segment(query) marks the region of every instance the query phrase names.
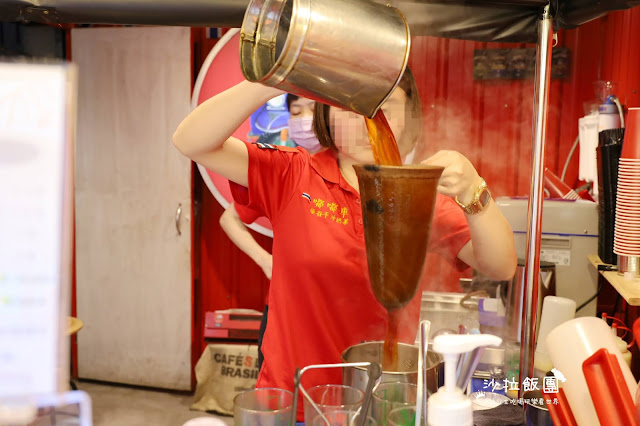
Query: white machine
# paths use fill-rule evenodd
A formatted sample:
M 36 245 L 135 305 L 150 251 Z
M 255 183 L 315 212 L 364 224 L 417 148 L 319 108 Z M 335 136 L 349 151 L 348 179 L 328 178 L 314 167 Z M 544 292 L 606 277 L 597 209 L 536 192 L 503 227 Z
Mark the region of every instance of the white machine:
M 564 200 L 544 200 L 543 211 L 541 245 L 541 261 L 553 262 L 556 266 L 556 295 L 574 300 L 578 307 L 595 295 L 598 289 L 597 271 L 589 264 L 588 255 L 598 254 L 598 217 L 597 204 L 589 201 L 579 200 L 574 201 Z M 518 258 L 525 258 L 528 200 L 524 198 L 516 198 L 500 197 L 495 201 L 513 229 Z M 597 297 L 577 312 L 575 316 L 596 316 Z

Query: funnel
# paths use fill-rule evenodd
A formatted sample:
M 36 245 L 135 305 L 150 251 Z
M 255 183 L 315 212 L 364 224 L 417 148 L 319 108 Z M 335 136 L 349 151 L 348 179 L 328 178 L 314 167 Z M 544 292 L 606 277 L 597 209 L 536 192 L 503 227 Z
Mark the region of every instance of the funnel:
M 370 280 L 375 297 L 389 311 L 401 308 L 412 299 L 417 289 L 424 265 L 437 192 L 436 190 L 443 168 L 432 166 L 402 166 L 354 165 L 358 177 L 362 207 Z

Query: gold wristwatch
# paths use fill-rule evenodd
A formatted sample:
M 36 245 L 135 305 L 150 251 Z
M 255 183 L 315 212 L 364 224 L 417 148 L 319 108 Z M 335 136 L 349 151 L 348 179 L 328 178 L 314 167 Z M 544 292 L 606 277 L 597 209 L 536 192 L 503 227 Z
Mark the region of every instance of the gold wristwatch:
M 491 193 L 484 179 L 481 178 L 481 182 L 474 194 L 472 201 L 468 205 L 462 204 L 455 196 L 455 201 L 462 209 L 466 214 L 472 215 L 478 213 L 482 211 L 489 205 L 491 198 Z

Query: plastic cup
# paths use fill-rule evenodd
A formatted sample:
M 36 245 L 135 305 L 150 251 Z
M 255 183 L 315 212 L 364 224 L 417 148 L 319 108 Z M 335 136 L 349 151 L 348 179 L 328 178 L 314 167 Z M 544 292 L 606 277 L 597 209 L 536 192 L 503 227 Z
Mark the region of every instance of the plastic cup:
M 614 248 L 630 251 L 640 252 L 640 244 L 626 245 L 628 244 L 620 243 L 614 243 Z
M 632 215 L 633 218 L 638 218 L 637 212 L 640 208 L 635 206 L 637 205 L 634 203 L 630 203 L 624 200 L 619 200 L 623 202 L 618 203 L 617 201 L 616 206 L 616 214 L 619 213 L 625 214 Z
M 614 241 L 614 244 L 618 245 L 622 245 L 630 247 L 636 247 L 640 248 L 640 239 L 620 238 L 616 241 Z
M 393 382 L 381 383 L 373 393 L 372 417 L 377 421 L 379 426 L 384 426 L 388 425 L 388 418 L 391 412 L 395 409 L 405 407 L 415 407 L 417 399 L 417 385 L 409 383 Z
M 343 385 L 327 384 L 329 385 L 321 385 L 310 388 L 307 392 L 312 401 L 316 404 L 321 413 L 326 415 L 333 412 L 351 412 L 355 413 L 361 406 L 364 398 L 364 393 L 360 390 L 356 388 Z M 313 407 L 307 398 L 304 398 L 304 411 L 305 423 L 312 424 L 317 417 L 321 417 L 317 410 Z
M 316 412 L 316 417 L 310 422 L 306 421 L 305 424 L 309 426 L 348 426 L 357 425 L 360 418 L 360 414 L 353 411 L 334 411 L 330 412 L 324 413 L 325 419 Z M 377 422 L 371 417 L 367 417 L 364 424 L 367 426 L 377 426 Z
M 640 228 L 637 226 L 638 220 L 628 219 L 623 216 L 616 216 L 616 226 L 627 231 L 631 234 L 636 234 L 640 233 Z
M 640 204 L 638 204 L 637 200 L 640 199 L 640 195 L 638 195 L 638 191 L 640 191 L 640 184 L 637 188 L 623 187 L 618 188 L 616 196 L 616 200 L 620 199 L 625 200 L 629 204 L 624 207 L 634 209 L 640 209 Z
M 616 226 L 618 230 L 625 233 L 620 235 L 620 237 L 623 238 L 638 236 L 640 233 L 640 229 L 637 224 L 632 221 L 628 221 L 624 218 L 620 218 L 617 222 Z
M 632 200 L 635 200 L 640 198 L 640 194 L 638 194 L 638 190 L 640 190 L 640 185 L 636 185 L 638 186 L 635 188 L 631 186 L 623 186 L 619 188 L 618 189 L 617 197 L 620 198 L 624 198 Z
M 635 214 L 635 212 L 631 211 L 626 210 L 628 209 L 620 209 L 620 211 L 616 211 L 616 218 L 620 218 L 619 221 L 629 223 L 640 222 L 640 216 Z
M 640 198 L 631 197 L 624 195 L 618 195 L 617 200 L 617 202 L 621 202 L 621 208 L 624 207 L 628 210 L 631 211 L 635 211 L 639 209 L 640 209 Z
M 615 238 L 614 241 L 614 245 L 619 247 L 636 248 L 640 248 L 640 242 L 622 238 Z
M 623 225 L 617 226 L 618 234 L 614 236 L 614 241 L 617 240 L 621 242 L 633 243 L 639 240 L 637 231 L 632 231 L 627 228 Z
M 623 224 L 634 225 L 639 222 L 640 222 L 640 221 L 636 218 L 640 216 L 633 213 L 629 213 L 625 212 L 616 212 L 616 220 L 619 224 Z M 631 217 L 633 216 L 637 217 L 635 218 Z
M 614 243 L 617 243 L 627 245 L 636 245 L 640 246 L 640 241 L 638 241 L 638 238 L 627 237 L 623 235 L 618 235 L 620 236 L 614 237 Z
M 290 426 L 293 414 L 292 410 L 293 406 L 293 393 L 286 390 L 274 388 L 260 388 L 247 391 L 237 395 L 234 399 L 234 424 L 240 425 Z
M 631 255 L 636 256 L 640 255 L 640 247 L 627 247 L 618 245 L 614 245 L 614 250 L 621 252 L 623 254 Z
M 636 237 L 635 239 L 630 237 L 621 236 L 617 238 L 614 238 L 614 243 L 621 244 L 629 246 L 639 246 L 640 248 L 640 242 Z
M 638 233 L 639 235 L 638 229 L 634 226 L 627 224 L 623 222 L 619 221 L 616 227 L 617 231 L 617 235 L 613 237 L 621 241 L 633 242 L 634 240 L 638 239 Z
M 626 121 L 626 126 L 624 140 L 621 154 L 621 158 L 632 159 L 640 159 L 640 108 L 629 108 L 629 109 Z
M 389 413 L 388 420 L 387 424 L 391 426 L 416 426 L 416 407 L 400 407 L 393 410 Z

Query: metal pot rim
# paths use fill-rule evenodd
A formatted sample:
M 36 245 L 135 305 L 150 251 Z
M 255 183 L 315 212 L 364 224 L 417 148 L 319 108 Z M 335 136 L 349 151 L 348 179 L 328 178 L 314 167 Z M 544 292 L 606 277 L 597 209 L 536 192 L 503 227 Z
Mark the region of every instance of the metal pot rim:
M 349 351 L 354 348 L 373 344 L 377 344 L 379 345 L 385 343 L 382 341 L 367 341 L 354 345 L 350 346 L 343 350 L 340 356 L 340 360 L 344 363 L 348 361 L 345 358 L 345 354 Z M 429 370 L 437 368 L 443 364 L 443 359 L 441 355 L 433 351 L 429 351 L 428 357 L 435 356 L 439 362 L 427 368 Z M 415 371 L 398 372 L 396 371 L 383 371 L 383 375 L 393 375 L 404 376 L 418 373 L 417 362 Z M 416 351 L 420 351 L 419 350 L 418 346 L 408 343 L 398 342 L 398 346 L 411 347 L 416 349 Z M 361 371 L 366 371 L 366 368 L 362 367 L 351 367 Z

